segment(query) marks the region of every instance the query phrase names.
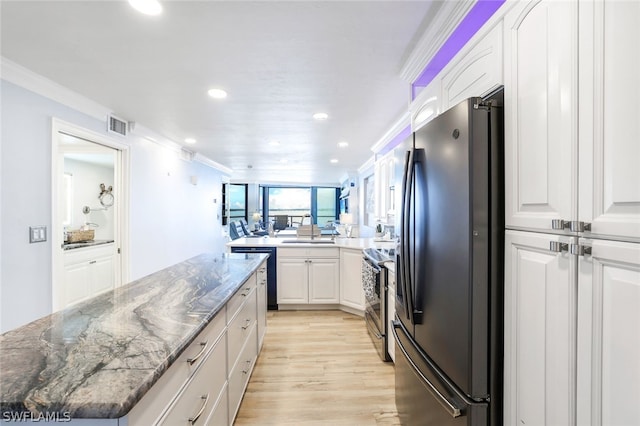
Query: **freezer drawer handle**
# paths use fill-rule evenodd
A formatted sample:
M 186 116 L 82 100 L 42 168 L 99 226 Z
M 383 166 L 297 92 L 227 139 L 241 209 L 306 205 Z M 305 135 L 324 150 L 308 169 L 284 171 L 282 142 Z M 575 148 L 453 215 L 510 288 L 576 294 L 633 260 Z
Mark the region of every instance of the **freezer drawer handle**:
M 428 387 L 428 390 L 453 418 L 461 417 L 462 413 L 461 410 L 450 402 L 422 373 L 415 364 L 398 338 L 397 333 L 394 326 L 393 331 L 396 343 L 401 350 L 405 358 L 411 366 L 413 370 Z

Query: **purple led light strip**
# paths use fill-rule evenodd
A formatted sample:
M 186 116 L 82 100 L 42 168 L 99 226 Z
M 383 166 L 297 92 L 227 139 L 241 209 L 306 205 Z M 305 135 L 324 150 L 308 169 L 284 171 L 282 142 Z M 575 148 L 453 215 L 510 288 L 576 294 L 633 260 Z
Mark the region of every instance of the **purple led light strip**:
M 440 72 L 472 37 L 500 7 L 506 0 L 479 0 L 469 12 L 434 56 L 417 79 L 412 83 L 412 92 L 414 99 L 416 95 L 416 88 L 426 87 Z

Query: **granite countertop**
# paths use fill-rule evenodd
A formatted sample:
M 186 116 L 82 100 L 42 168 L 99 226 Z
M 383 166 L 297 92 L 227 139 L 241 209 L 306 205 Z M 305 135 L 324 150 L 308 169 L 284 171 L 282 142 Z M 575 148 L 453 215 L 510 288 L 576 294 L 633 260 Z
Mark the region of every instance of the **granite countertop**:
M 388 249 L 395 248 L 396 244 L 395 240 L 386 240 L 370 238 L 358 238 L 336 237 L 333 243 L 329 243 L 332 239 L 325 237 L 319 239 L 327 243 L 309 242 L 303 242 L 309 240 L 309 237 L 300 238 L 292 237 L 283 238 L 265 236 L 267 237 L 258 237 L 240 238 L 227 243 L 227 247 L 278 247 L 334 247 L 354 249 L 362 249 L 372 247 L 383 249 Z M 295 243 L 287 242 L 293 240 L 304 241 Z
M 96 240 L 86 241 L 71 243 L 66 243 L 62 244 L 62 250 L 70 250 L 101 245 L 112 243 L 115 241 L 111 239 L 112 240 Z
M 203 254 L 113 290 L 0 335 L 0 412 L 29 410 L 33 413 L 64 413 L 74 418 L 116 418 L 124 416 L 140 399 L 268 256 L 264 254 Z

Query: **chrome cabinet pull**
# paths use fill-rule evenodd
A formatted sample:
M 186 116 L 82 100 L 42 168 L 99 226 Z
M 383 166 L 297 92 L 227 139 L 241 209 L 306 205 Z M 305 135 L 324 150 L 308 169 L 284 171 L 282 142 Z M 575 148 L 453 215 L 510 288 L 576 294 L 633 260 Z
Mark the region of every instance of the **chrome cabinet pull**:
M 244 290 L 247 292 L 245 293 L 241 293 L 242 296 L 245 297 L 250 293 L 251 289 L 251 287 L 246 287 Z
M 558 253 L 563 252 L 563 251 L 568 252 L 569 248 L 569 244 L 555 241 L 550 241 L 549 250 L 552 252 Z
M 249 326 L 251 322 L 251 319 L 246 319 L 246 321 L 245 326 L 240 327 L 244 330 L 246 330 Z
M 209 394 L 201 396 L 201 397 L 204 401 L 200 409 L 196 414 L 194 417 L 190 417 L 188 420 L 192 426 L 193 425 L 194 425 L 203 413 L 208 403 L 209 398 Z
M 570 253 L 573 255 L 582 256 L 587 255 L 591 255 L 592 253 L 592 249 L 590 246 L 586 246 L 578 244 L 571 244 L 570 247 Z
M 247 374 L 249 372 L 249 368 L 251 364 L 251 360 L 247 360 L 245 364 L 245 369 L 242 370 L 243 374 Z
M 552 229 L 556 230 L 560 230 L 569 229 L 570 227 L 570 223 L 571 222 L 560 219 L 553 219 L 552 222 Z
M 195 357 L 187 359 L 187 363 L 190 365 L 193 365 L 204 353 L 207 347 L 208 343 L 206 340 L 205 342 L 201 342 L 200 344 L 202 347 L 198 354 L 195 355 Z
M 557 230 L 563 230 L 567 229 L 573 232 L 580 232 L 591 231 L 591 223 L 586 223 L 582 221 L 567 221 L 560 219 L 553 219 L 552 222 L 552 229 Z

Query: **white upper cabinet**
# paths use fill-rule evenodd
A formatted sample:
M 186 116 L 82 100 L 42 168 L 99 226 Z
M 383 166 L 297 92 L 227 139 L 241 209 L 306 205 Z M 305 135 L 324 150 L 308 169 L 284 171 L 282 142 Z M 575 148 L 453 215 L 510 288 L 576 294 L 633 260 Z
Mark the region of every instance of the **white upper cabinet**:
M 503 80 L 503 30 L 501 21 L 456 63 L 446 71 L 442 79 L 442 107 L 443 111 L 470 97 L 485 95 L 500 86 Z
M 543 1 L 526 3 L 513 9 L 505 18 L 505 200 L 506 227 L 558 233 L 581 232 L 588 237 L 640 241 L 640 105 L 637 101 L 640 91 L 640 2 L 609 0 L 572 2 Z
M 441 105 L 441 79 L 437 78 L 422 90 L 411 104 L 410 107 L 411 125 L 412 131 L 415 131 L 427 123 L 440 114 L 442 110 Z
M 591 224 L 590 235 L 640 239 L 640 1 L 629 1 L 609 0 L 605 1 L 586 1 L 580 3 L 580 24 L 579 42 L 580 120 L 579 215 L 579 220 Z
M 577 216 L 577 47 L 577 26 L 578 8 L 576 2 L 541 1 L 525 3 L 511 10 L 505 17 L 505 63 L 505 190 L 506 226 L 510 228 L 531 229 L 551 231 L 553 219 L 576 220 Z

